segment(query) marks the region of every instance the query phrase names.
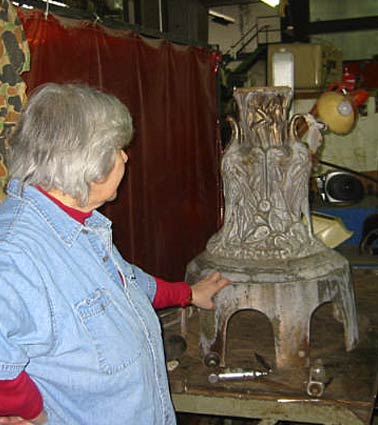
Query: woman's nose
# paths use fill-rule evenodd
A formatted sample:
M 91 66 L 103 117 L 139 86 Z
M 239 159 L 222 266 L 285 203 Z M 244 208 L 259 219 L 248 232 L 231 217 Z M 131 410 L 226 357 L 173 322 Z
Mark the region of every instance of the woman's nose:
M 124 150 L 121 150 L 121 152 L 122 158 L 124 163 L 127 163 L 128 159 L 128 156 Z

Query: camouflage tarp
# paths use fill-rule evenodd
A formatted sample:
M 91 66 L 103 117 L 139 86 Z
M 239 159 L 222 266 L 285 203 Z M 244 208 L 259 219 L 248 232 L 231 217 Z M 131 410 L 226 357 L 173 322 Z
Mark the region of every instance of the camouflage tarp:
M 3 189 L 8 177 L 5 161 L 7 148 L 6 139 L 19 117 L 23 104 L 26 99 L 26 86 L 21 76 L 22 73 L 29 70 L 30 62 L 30 54 L 24 31 L 16 10 L 10 1 L 6 0 L 0 0 L 0 32 L 1 36 L 0 43 L 0 202 L 4 196 Z

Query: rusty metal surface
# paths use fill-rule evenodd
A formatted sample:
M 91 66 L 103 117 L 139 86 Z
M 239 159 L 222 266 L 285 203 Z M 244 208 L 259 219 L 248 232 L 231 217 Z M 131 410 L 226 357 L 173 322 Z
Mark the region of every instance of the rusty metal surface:
M 212 385 L 208 381 L 208 377 L 211 372 L 203 363 L 199 347 L 199 331 L 198 314 L 193 314 L 187 324 L 187 336 L 188 350 L 180 360 L 180 366 L 170 374 L 170 382 L 174 403 L 178 411 L 223 416 L 235 416 L 268 420 L 267 424 L 277 419 L 308 423 L 332 425 L 368 425 L 373 411 L 377 389 L 376 379 L 378 371 L 378 310 L 375 303 L 378 298 L 378 272 L 373 270 L 367 271 L 359 270 L 354 272 L 360 341 L 356 348 L 350 352 L 345 351 L 343 325 L 335 320 L 331 306 L 327 304 L 320 307 L 313 315 L 311 323 L 311 362 L 321 358 L 325 368 L 326 380 L 323 396 L 318 399 L 310 397 L 305 390 L 309 375 L 309 368 L 289 368 L 282 370 L 274 369 L 270 375 L 263 378 L 244 382 L 218 382 Z M 268 320 L 260 313 L 250 310 L 236 313 L 229 323 L 229 338 L 227 348 L 227 361 L 229 366 L 250 369 L 258 369 L 262 366 L 256 360 L 255 352 L 263 357 L 267 363 L 274 364 L 275 357 L 272 328 Z
M 278 368 L 309 365 L 310 351 L 310 331 L 309 322 L 314 311 L 321 305 L 327 302 L 333 302 L 334 311 L 344 325 L 345 347 L 349 351 L 356 345 L 358 338 L 353 282 L 350 275 L 349 262 L 333 250 L 325 248 L 322 252 L 303 258 L 293 259 L 282 264 L 271 261 L 267 263 L 216 258 L 204 251 L 188 265 L 186 280 L 190 283 L 198 281 L 205 276 L 216 270 L 233 282 L 215 297 L 215 311 L 200 311 L 201 345 L 204 356 L 219 354 L 221 366 L 228 366 L 225 357 L 228 322 L 237 311 L 248 309 L 254 309 L 264 314 L 270 320 L 273 332 L 275 351 L 275 363 Z

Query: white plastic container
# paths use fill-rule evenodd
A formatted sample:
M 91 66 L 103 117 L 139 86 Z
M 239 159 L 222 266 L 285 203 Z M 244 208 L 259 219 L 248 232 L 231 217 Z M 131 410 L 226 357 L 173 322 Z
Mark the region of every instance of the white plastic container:
M 273 53 L 272 58 L 272 86 L 288 86 L 294 89 L 294 57 L 293 53 L 289 51 L 283 48 Z

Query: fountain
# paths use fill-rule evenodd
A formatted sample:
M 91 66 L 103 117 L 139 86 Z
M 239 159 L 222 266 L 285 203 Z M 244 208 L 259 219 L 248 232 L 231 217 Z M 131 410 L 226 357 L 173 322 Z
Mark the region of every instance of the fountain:
M 312 313 L 322 304 L 330 301 L 333 305 L 334 317 L 343 323 L 346 350 L 352 350 L 358 342 L 358 332 L 353 284 L 348 261 L 338 253 L 326 246 L 313 235 L 308 197 L 309 181 L 312 167 L 311 156 L 319 147 L 322 139 L 321 131 L 325 125 L 317 122 L 310 114 L 296 114 L 288 121 L 288 110 L 292 97 L 292 89 L 285 87 L 236 89 L 234 95 L 239 111 L 239 121 L 229 118 L 232 131 L 231 140 L 223 155 L 221 169 L 223 181 L 225 206 L 222 228 L 209 239 L 205 250 L 187 265 L 186 281 L 193 284 L 216 269 L 233 282 L 215 297 L 215 309 L 211 311 L 199 310 L 200 324 L 200 344 L 205 364 L 226 366 L 227 325 L 231 317 L 240 310 L 251 309 L 261 312 L 270 320 L 273 330 L 276 367 L 309 366 L 310 344 L 310 325 Z M 307 144 L 303 143 L 298 136 L 298 125 L 304 122 L 308 128 Z

